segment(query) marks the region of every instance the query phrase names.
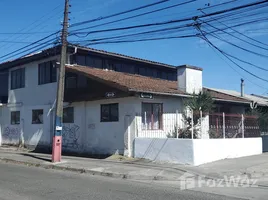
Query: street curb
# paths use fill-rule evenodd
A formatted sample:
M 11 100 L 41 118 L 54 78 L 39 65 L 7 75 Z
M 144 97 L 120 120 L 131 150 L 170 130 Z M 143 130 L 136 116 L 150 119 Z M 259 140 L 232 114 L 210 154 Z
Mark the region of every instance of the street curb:
M 22 165 L 30 166 L 35 167 L 40 167 L 44 169 L 50 169 L 66 171 L 74 172 L 79 173 L 84 173 L 92 175 L 96 175 L 114 178 L 126 179 L 139 180 L 151 180 L 155 181 L 160 180 L 169 180 L 164 177 L 160 176 L 147 176 L 137 175 L 139 176 L 125 174 L 119 173 L 108 172 L 104 172 L 92 170 L 90 170 L 82 168 L 76 168 L 59 166 L 51 164 L 34 163 L 25 161 L 21 161 L 5 158 L 0 158 L 1 163 L 2 162 L 15 164 Z

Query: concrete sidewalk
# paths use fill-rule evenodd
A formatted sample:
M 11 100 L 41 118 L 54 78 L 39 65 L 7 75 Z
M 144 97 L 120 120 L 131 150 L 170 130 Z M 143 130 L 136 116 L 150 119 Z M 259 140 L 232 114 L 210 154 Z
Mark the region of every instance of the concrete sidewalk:
M 193 182 L 196 186 L 188 188 L 190 190 L 218 194 L 247 199 L 262 200 L 267 200 L 268 182 L 268 154 L 265 154 L 235 159 L 227 159 L 203 165 L 196 167 L 192 166 L 164 163 L 156 163 L 141 159 L 134 159 L 118 160 L 115 155 L 111 158 L 105 159 L 96 159 L 67 156 L 63 156 L 63 162 L 55 164 L 51 163 L 51 155 L 45 154 L 33 153 L 22 149 L 12 148 L 4 148 L 0 147 L 0 161 L 33 166 L 40 167 L 48 169 L 65 170 L 81 173 L 87 173 L 93 175 L 97 175 L 125 179 L 129 179 L 140 182 L 158 184 L 167 187 L 172 187 L 178 189 L 184 189 L 186 183 L 192 185 Z M 214 181 L 224 180 L 224 177 L 230 178 L 232 176 L 246 176 L 250 179 L 258 179 L 257 184 L 253 187 L 246 185 L 232 186 L 228 186 L 227 182 L 223 182 L 224 187 L 215 186 L 215 187 L 208 186 L 207 183 L 211 183 Z M 203 182 L 202 187 L 198 185 L 201 180 Z
M 206 164 L 191 168 L 195 173 L 200 174 L 206 175 L 207 177 L 222 178 L 225 176 L 227 177 L 234 176 L 247 176 L 252 179 L 258 179 L 258 184 L 263 185 L 268 187 L 268 153 L 264 153 L 262 154 L 253 156 L 249 156 L 240 158 L 232 159 L 227 159 L 214 162 Z
M 112 158 L 104 159 L 99 159 L 85 158 L 70 156 L 63 156 L 62 162 L 55 164 L 51 162 L 51 155 L 45 154 L 34 153 L 15 148 L 6 148 L 0 147 L 0 160 L 3 161 L 36 166 L 45 168 L 49 168 L 73 171 L 90 174 L 137 180 L 142 180 L 167 181 L 170 183 L 174 182 L 176 184 L 182 180 L 182 176 L 189 174 L 196 178 L 201 177 L 208 179 L 224 179 L 224 177 L 239 176 L 247 176 L 251 179 L 258 179 L 258 185 L 268 187 L 268 153 L 255 156 L 252 156 L 234 159 L 227 159 L 194 167 L 194 166 L 165 163 L 157 163 L 142 159 L 131 159 L 121 160 Z
M 158 164 L 147 161 L 149 160 L 138 159 L 122 160 L 122 161 L 111 158 L 105 159 L 99 159 L 85 158 L 69 156 L 62 156 L 62 163 L 51 163 L 51 155 L 47 154 L 34 153 L 20 149 L 12 148 L 0 148 L 0 161 L 9 162 L 34 166 L 39 167 L 73 171 L 78 172 L 84 173 L 88 173 L 94 175 L 99 175 L 113 177 L 118 178 L 138 180 L 153 180 L 178 181 L 181 176 L 186 172 L 183 168 L 174 168 L 166 166 L 162 164 Z

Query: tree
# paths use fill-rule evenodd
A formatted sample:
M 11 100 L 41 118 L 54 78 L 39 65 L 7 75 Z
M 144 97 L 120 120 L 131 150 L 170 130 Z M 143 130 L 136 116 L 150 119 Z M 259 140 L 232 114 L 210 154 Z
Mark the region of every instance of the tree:
M 200 92 L 197 94 L 193 94 L 193 97 L 191 98 L 186 99 L 184 102 L 185 111 L 183 115 L 183 119 L 186 126 L 186 128 L 179 130 L 179 137 L 182 138 L 191 138 L 192 130 L 191 132 L 193 126 L 194 129 L 194 133 L 193 137 L 198 139 L 198 134 L 200 133 L 200 129 L 201 121 L 200 111 L 202 111 L 202 117 L 205 117 L 213 108 L 213 102 L 214 102 L 211 96 L 208 92 Z M 192 112 L 194 113 L 189 115 L 189 112 L 186 111 L 188 110 L 191 114 Z M 192 121 L 192 117 L 193 115 L 193 119 Z M 193 120 L 193 124 L 192 126 L 192 122 Z

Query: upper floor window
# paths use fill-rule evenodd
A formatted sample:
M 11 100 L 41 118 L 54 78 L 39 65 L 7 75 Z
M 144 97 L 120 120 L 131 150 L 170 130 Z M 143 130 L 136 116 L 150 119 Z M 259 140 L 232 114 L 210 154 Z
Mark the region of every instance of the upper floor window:
M 25 86 L 25 68 L 20 68 L 22 69 L 19 69 L 11 71 L 11 89 L 13 89 L 24 88 Z
M 49 61 L 47 62 L 46 62 L 39 64 L 39 69 L 38 73 L 39 81 L 38 80 L 39 85 L 55 82 L 57 81 L 57 72 L 56 65 L 55 61 Z
M 69 72 L 67 72 L 65 76 L 66 77 L 65 80 L 65 85 L 66 89 L 73 89 L 77 88 L 77 74 Z

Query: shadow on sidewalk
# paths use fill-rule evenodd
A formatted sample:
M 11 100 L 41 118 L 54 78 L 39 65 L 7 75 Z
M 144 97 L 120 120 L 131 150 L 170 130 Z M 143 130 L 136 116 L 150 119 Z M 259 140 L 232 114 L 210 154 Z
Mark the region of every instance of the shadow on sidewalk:
M 66 151 L 63 147 L 62 152 L 62 156 L 69 156 L 85 158 L 98 159 L 105 159 L 111 156 L 113 154 L 100 154 L 88 153 L 80 152 L 76 152 Z M 51 155 L 52 154 L 52 150 L 51 147 L 47 148 L 38 147 L 38 145 L 35 149 L 31 149 L 31 152 L 34 153 L 38 153 Z
M 20 153 L 20 155 L 21 155 L 34 158 L 37 159 L 48 162 L 51 162 L 51 159 L 44 158 L 37 156 L 24 153 Z

